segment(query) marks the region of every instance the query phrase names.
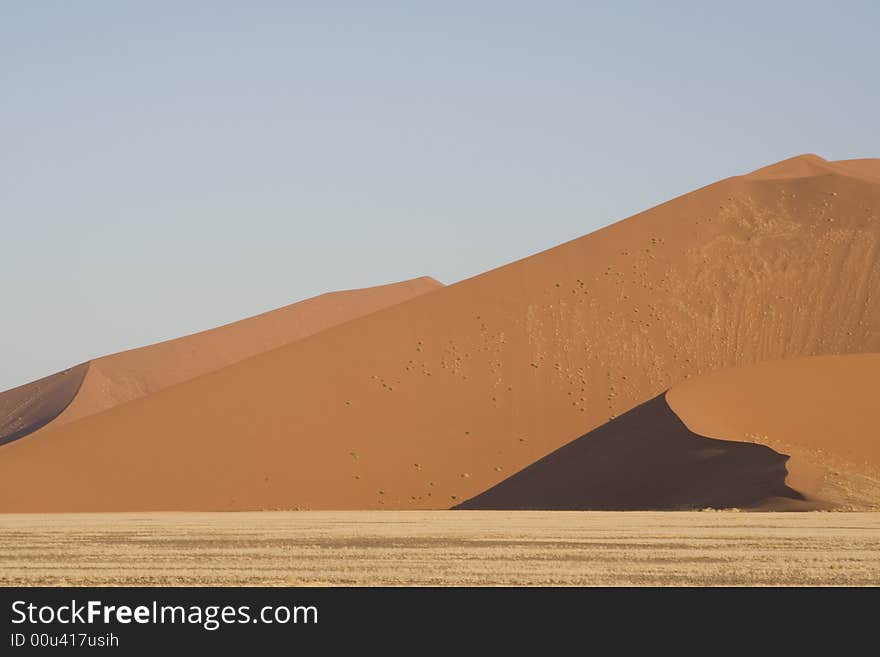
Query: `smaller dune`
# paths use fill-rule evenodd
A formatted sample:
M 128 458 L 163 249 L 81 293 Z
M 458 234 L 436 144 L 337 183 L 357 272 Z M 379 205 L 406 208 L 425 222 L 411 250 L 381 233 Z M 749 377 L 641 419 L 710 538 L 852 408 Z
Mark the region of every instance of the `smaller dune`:
M 788 484 L 815 503 L 836 508 L 853 509 L 877 508 L 880 503 L 880 407 L 878 403 L 878 383 L 880 379 L 880 354 L 871 353 L 811 357 L 761 363 L 722 370 L 686 381 L 672 388 L 666 395 L 670 406 L 692 431 L 713 438 L 763 444 L 790 456 Z
M 772 510 L 819 509 L 869 510 L 880 507 L 880 412 L 877 402 L 877 383 L 880 379 L 880 354 L 856 354 L 785 360 L 727 369 L 688 380 L 557 450 L 495 486 L 458 506 L 463 509 L 500 509 L 662 510 L 712 507 Z
M 442 287 L 441 283 L 428 276 L 375 287 L 327 293 L 249 318 L 183 337 L 102 357 L 5 392 L 0 392 L 0 445 L 28 435 L 50 424 L 55 428 L 211 372 L 253 356 L 299 340 L 332 327 Z
M 483 493 L 459 505 L 459 509 L 509 510 L 522 509 L 567 510 L 668 510 L 675 509 L 749 507 L 766 504 L 772 499 L 786 505 L 803 500 L 803 496 L 786 485 L 786 457 L 763 445 L 711 439 L 692 433 L 660 395 L 557 450 Z

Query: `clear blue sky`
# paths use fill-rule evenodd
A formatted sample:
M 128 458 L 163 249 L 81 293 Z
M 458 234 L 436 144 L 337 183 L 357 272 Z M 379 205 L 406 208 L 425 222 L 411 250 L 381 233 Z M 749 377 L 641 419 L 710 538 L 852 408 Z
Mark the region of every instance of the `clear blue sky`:
M 426 274 L 449 284 L 576 237 L 709 182 L 805 151 L 833 159 L 880 155 L 880 2 L 414 2 L 158 2 L 0 0 L 0 390 L 96 356 L 207 328 L 329 290 L 367 286 Z

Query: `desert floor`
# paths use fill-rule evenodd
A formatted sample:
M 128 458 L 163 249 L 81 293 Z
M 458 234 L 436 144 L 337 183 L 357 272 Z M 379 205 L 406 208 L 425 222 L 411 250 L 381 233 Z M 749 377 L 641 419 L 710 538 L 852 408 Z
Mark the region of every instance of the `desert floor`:
M 594 512 L 493 512 L 471 511 L 431 512 L 301 512 L 0 515 L 0 585 L 561 585 L 880 585 L 880 513 Z

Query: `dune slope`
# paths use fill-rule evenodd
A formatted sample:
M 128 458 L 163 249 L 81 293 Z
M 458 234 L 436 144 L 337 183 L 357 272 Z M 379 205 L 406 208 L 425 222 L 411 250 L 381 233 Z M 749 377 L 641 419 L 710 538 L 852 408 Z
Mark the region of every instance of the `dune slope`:
M 276 348 L 333 326 L 441 287 L 440 283 L 429 276 L 371 288 L 328 293 L 223 326 L 183 337 L 103 357 L 0 394 L 0 444 L 20 438 L 50 423 L 57 427 L 215 370 L 262 352 Z
M 880 353 L 817 357 L 760 363 L 716 372 L 681 383 L 666 393 L 669 404 L 691 431 L 714 438 L 763 444 L 790 456 L 788 484 L 819 505 L 856 509 L 880 507 L 880 407 L 878 401 L 880 374 Z
M 871 177 L 814 156 L 779 163 L 780 174 L 728 178 L 566 244 L 133 401 L 0 448 L 0 511 L 314 508 L 449 508 L 476 496 L 557 449 L 692 376 L 726 367 L 772 359 L 880 350 L 880 185 Z

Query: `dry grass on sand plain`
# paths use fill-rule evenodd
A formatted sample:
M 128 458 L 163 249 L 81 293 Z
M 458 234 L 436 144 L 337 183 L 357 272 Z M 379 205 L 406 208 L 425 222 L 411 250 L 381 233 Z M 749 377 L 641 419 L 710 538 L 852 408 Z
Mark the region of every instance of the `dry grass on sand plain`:
M 880 513 L 591 512 L 373 511 L 349 512 L 301 512 L 0 515 L 0 585 L 328 585 L 880 585 Z

